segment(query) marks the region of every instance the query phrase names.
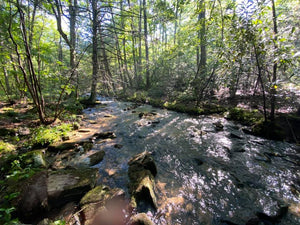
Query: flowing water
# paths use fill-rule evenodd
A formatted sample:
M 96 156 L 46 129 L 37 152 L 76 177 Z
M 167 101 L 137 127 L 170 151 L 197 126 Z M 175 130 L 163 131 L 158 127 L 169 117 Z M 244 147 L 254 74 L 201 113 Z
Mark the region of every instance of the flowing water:
M 249 219 L 254 218 L 257 212 L 262 212 L 270 216 L 278 215 L 281 207 L 285 205 L 289 205 L 289 212 L 276 224 L 300 224 L 300 203 L 299 146 L 287 143 L 268 140 L 243 133 L 240 125 L 217 116 L 192 116 L 152 107 L 148 105 L 142 105 L 133 109 L 132 103 L 120 102 L 104 98 L 99 99 L 104 105 L 85 110 L 88 120 L 100 120 L 99 131 L 112 131 L 116 133 L 116 139 L 95 143 L 94 150 L 104 150 L 106 154 L 103 161 L 97 165 L 101 175 L 100 182 L 113 187 L 118 187 L 127 191 L 128 179 L 127 171 L 128 167 L 127 163 L 131 157 L 146 150 L 152 153 L 158 169 L 158 174 L 156 178 L 156 190 L 159 208 L 156 212 L 149 210 L 147 213 L 156 224 L 182 224 L 186 225 L 199 224 L 231 224 L 227 221 L 238 224 L 245 224 Z M 139 118 L 139 112 L 155 112 L 152 116 Z M 214 123 L 218 122 L 224 125 L 224 130 L 217 131 Z

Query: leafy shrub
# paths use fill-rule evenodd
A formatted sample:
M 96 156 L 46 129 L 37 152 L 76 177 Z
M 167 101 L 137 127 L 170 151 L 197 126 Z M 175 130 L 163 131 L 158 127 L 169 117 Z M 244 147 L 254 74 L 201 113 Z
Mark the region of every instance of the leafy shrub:
M 46 146 L 50 144 L 55 142 L 60 141 L 63 136 L 67 136 L 68 132 L 72 131 L 72 124 L 63 123 L 63 124 L 55 126 L 41 126 L 35 129 L 32 133 L 33 133 L 32 137 L 29 141 L 29 145 L 33 146 L 34 147 Z
M 234 120 L 239 122 L 244 125 L 252 125 L 256 123 L 261 120 L 262 120 L 263 116 L 256 110 L 251 111 L 236 107 L 229 110 L 229 115 L 228 113 L 227 119 Z
M 15 150 L 15 146 L 9 143 L 3 142 L 5 141 L 0 141 L 0 153 L 5 153 L 10 152 Z

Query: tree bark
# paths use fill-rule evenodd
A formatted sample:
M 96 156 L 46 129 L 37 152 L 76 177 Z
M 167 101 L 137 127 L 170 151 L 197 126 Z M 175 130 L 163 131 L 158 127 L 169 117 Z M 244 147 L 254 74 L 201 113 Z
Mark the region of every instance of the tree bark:
M 146 89 L 148 90 L 150 87 L 150 79 L 149 62 L 149 55 L 148 42 L 148 38 L 147 21 L 147 15 L 146 0 L 143 0 L 143 4 L 144 18 L 144 34 L 145 48 L 146 64 Z
M 96 92 L 97 87 L 98 73 L 98 66 L 99 68 L 98 61 L 98 45 L 97 36 L 98 24 L 97 26 L 98 18 L 97 20 L 98 15 L 97 0 L 92 0 L 91 5 L 92 3 L 92 66 L 93 70 L 92 73 L 92 77 L 91 92 L 89 102 L 91 103 L 95 103 L 97 95 L 97 90 Z
M 272 84 L 270 92 L 271 96 L 271 100 L 270 101 L 271 105 L 270 118 L 272 122 L 275 118 L 275 114 L 276 96 L 276 90 L 277 72 L 277 62 L 275 61 L 273 65 L 273 69 Z M 273 19 L 274 37 L 274 44 L 275 54 L 276 54 L 278 49 L 277 40 L 278 29 L 277 26 L 277 18 L 275 4 L 274 0 L 271 0 L 272 4 L 272 13 Z M 274 55 L 274 58 L 276 58 L 276 55 Z

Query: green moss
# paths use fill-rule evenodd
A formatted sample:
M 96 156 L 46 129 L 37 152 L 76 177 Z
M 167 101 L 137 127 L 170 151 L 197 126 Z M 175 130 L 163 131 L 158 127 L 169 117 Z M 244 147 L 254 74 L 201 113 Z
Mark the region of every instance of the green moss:
M 259 110 L 253 110 L 251 111 L 236 107 L 229 110 L 229 114 L 227 115 L 227 119 L 234 120 L 240 122 L 241 124 L 250 126 L 262 121 L 263 117 L 264 116 L 257 111 Z
M 14 151 L 16 149 L 15 146 L 9 143 L 2 141 L 0 141 L 0 153 L 3 154 L 1 153 L 6 153 Z

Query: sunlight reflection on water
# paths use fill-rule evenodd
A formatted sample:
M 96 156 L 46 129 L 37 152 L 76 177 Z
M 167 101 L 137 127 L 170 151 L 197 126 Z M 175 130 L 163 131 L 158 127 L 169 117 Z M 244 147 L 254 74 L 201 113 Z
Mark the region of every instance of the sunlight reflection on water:
M 122 110 L 132 104 L 117 102 L 107 99 L 98 99 L 107 105 L 106 109 L 101 107 L 85 111 L 90 119 L 102 118 L 101 130 L 113 130 L 117 136 L 115 140 L 96 145 L 94 150 L 103 149 L 106 153 L 104 160 L 97 166 L 110 185 L 120 187 L 126 190 L 128 182 L 127 171 L 128 167 L 127 162 L 132 156 L 145 150 L 152 152 L 158 168 L 158 174 L 156 178 L 159 200 L 159 208 L 157 213 L 152 213 L 150 216 L 156 224 L 220 224 L 220 219 L 226 219 L 239 224 L 244 224 L 259 211 L 272 215 L 277 213 L 278 203 L 285 202 L 293 206 L 292 210 L 296 211 L 300 203 L 299 197 L 291 192 L 291 185 L 297 186 L 300 179 L 298 167 L 281 157 L 272 157 L 269 163 L 264 153 L 297 154 L 297 147 L 287 143 L 270 141 L 245 134 L 240 130 L 240 126 L 221 118 L 201 116 L 197 117 L 190 117 L 186 115 L 159 109 L 146 105 L 140 106 L 135 109 L 136 113 Z M 300 220 L 295 213 L 289 213 L 280 224 L 299 224 Z M 156 111 L 155 121 L 160 121 L 153 124 L 154 119 L 148 118 L 139 119 L 138 112 L 151 112 Z M 217 132 L 213 124 L 219 120 L 224 126 L 224 130 Z M 123 148 L 115 150 L 113 143 L 121 144 Z M 116 117 L 108 119 L 103 116 L 108 113 Z M 229 136 L 232 132 L 241 138 L 233 138 Z M 294 160 L 290 157 L 286 159 Z

